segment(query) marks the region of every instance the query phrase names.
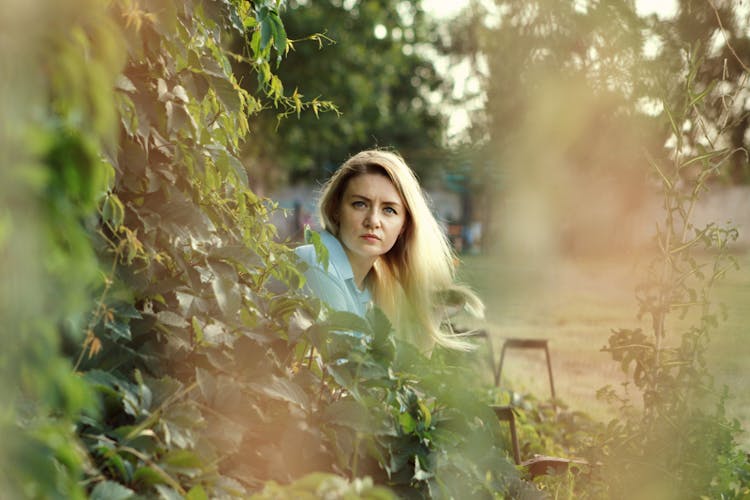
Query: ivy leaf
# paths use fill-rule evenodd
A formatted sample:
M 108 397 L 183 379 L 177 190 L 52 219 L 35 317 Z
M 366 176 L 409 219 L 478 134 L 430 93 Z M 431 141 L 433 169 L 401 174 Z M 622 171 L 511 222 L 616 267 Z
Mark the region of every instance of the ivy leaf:
M 211 278 L 211 285 L 216 299 L 220 309 L 227 318 L 233 318 L 238 315 L 241 304 L 240 290 L 237 284 L 238 279 L 236 270 L 230 265 L 224 262 L 207 259 L 207 264 L 213 276 Z
M 209 253 L 209 258 L 217 260 L 224 260 L 233 263 L 242 267 L 247 271 L 255 267 L 263 264 L 262 260 L 257 254 L 247 247 L 243 245 L 226 245 L 212 249 Z
M 226 109 L 226 113 L 238 113 L 241 109 L 241 100 L 238 91 L 232 83 L 227 78 L 222 75 L 211 75 L 209 80 L 211 88 L 212 88 L 221 103 Z
M 232 318 L 238 315 L 241 304 L 241 299 L 236 282 L 222 275 L 218 275 L 210 282 L 218 305 L 222 313 L 228 318 Z
M 194 137 L 198 135 L 198 126 L 195 120 L 188 110 L 185 104 L 170 101 L 165 104 L 167 123 L 167 128 L 170 138 L 174 138 L 178 132 L 182 131 L 187 132 L 189 136 Z

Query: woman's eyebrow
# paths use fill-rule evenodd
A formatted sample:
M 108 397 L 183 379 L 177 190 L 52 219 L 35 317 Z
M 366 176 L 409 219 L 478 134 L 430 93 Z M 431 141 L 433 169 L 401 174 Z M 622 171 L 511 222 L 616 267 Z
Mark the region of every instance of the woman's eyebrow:
M 351 197 L 359 198 L 363 200 L 368 202 L 372 202 L 372 199 L 371 199 L 366 196 L 354 193 L 350 194 L 350 196 Z M 399 206 L 403 205 L 400 202 L 396 201 L 382 201 L 382 204 L 387 205 Z

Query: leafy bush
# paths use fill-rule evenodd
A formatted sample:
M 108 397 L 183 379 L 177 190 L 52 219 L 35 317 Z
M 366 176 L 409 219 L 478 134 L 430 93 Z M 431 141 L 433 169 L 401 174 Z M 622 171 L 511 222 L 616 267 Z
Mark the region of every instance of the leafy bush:
M 22 342 L 3 356 L 3 371 L 23 383 L 12 411 L 4 412 L 5 461 L 14 464 L 2 478 L 11 497 L 96 498 L 164 497 L 213 498 L 331 492 L 335 496 L 388 496 L 362 475 L 406 497 L 490 497 L 534 493 L 519 480 L 499 441 L 493 417 L 452 355 L 438 352 L 429 361 L 408 346 L 396 344 L 387 319 L 377 310 L 367 320 L 329 311 L 299 292 L 304 279 L 291 249 L 274 241 L 275 231 L 268 218 L 273 206 L 250 191 L 238 148 L 252 126 L 248 118 L 263 107 L 332 109 L 332 104 L 286 96 L 270 62 L 281 59 L 288 45 L 276 2 L 133 2 L 121 0 L 104 7 L 97 4 L 76 5 L 53 34 L 62 51 L 44 56 L 51 77 L 48 97 L 39 101 L 40 118 L 26 124 L 25 133 L 35 141 L 34 174 L 17 182 L 39 213 L 29 230 L 40 233 L 44 267 L 35 283 L 42 294 L 36 306 L 9 317 Z M 252 61 L 260 84 L 258 96 L 240 88 L 229 64 L 234 57 Z M 247 54 L 232 54 L 227 48 L 231 37 L 246 38 Z M 6 237 L 1 251 L 8 254 L 20 251 Z M 15 303 L 4 288 L 3 305 Z M 2 199 L 10 208 L 14 192 Z

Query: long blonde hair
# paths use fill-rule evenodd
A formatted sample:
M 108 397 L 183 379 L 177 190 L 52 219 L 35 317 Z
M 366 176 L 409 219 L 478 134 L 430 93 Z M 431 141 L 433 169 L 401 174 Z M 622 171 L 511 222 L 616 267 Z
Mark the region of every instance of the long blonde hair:
M 476 315 L 482 315 L 483 304 L 473 292 L 455 282 L 455 258 L 447 239 L 430 209 L 415 174 L 398 154 L 382 150 L 368 150 L 356 154 L 344 163 L 324 185 L 319 204 L 321 224 L 325 230 L 338 237 L 338 216 L 343 195 L 349 180 L 364 173 L 385 175 L 393 184 L 403 199 L 407 211 L 404 229 L 391 250 L 377 260 L 367 278 L 375 303 L 389 316 L 399 334 L 423 350 L 429 351 L 435 343 L 450 348 L 465 350 L 472 348 L 468 342 L 441 329 L 441 311 L 448 296 L 453 303 L 459 302 Z

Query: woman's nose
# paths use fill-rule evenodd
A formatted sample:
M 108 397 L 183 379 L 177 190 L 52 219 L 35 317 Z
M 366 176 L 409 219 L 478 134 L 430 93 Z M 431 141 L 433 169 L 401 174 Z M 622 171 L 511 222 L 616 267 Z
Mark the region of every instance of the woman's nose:
M 370 211 L 369 211 L 364 221 L 366 227 L 379 227 L 380 223 L 380 221 L 377 212 L 373 210 L 372 210 Z

